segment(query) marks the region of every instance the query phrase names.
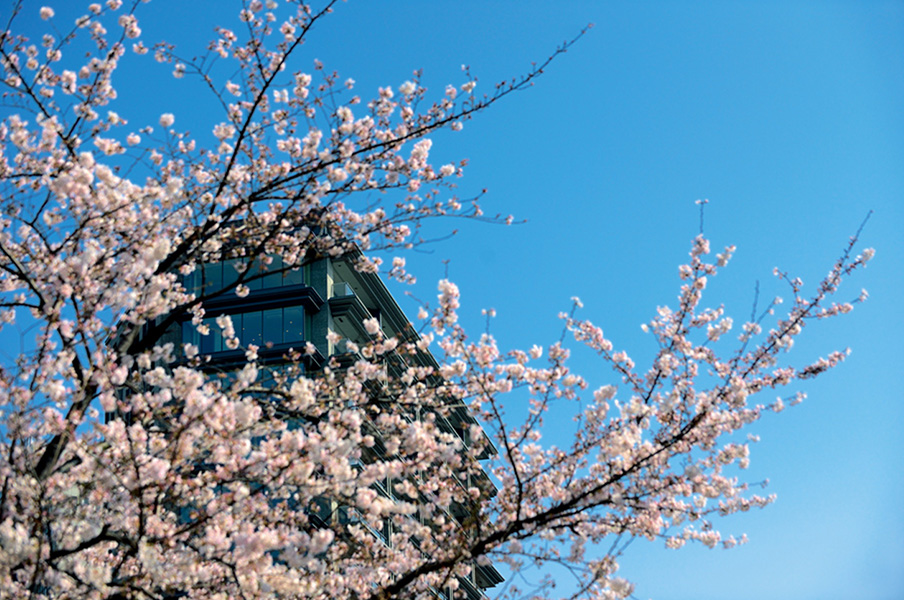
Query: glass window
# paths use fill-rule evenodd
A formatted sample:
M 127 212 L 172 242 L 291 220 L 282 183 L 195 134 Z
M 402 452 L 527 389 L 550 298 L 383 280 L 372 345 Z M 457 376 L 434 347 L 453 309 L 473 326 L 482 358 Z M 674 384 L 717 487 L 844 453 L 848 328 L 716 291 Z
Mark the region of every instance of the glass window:
M 262 316 L 262 339 L 263 343 L 270 342 L 274 344 L 281 344 L 283 341 L 283 328 L 282 324 L 283 308 L 277 308 L 263 311 Z
M 210 330 L 210 334 L 200 336 L 200 353 L 206 353 L 219 352 L 223 350 L 223 343 L 221 331 L 214 318 L 204 319 L 203 323 L 208 326 Z
M 288 270 L 284 272 L 283 285 L 289 285 L 304 284 L 304 277 L 303 268 L 299 267 L 297 268 Z
M 300 341 L 304 339 L 303 332 L 304 310 L 301 306 L 283 307 L 283 327 L 284 333 L 283 342 L 286 343 Z
M 223 273 L 223 287 L 234 287 L 239 276 L 239 274 L 235 267 L 240 261 L 237 259 L 230 259 L 222 263 Z
M 250 344 L 261 346 L 262 322 L 262 311 L 257 311 L 249 313 L 245 313 L 241 315 L 242 319 L 242 333 L 240 337 L 240 341 L 243 346 L 247 346 Z
M 198 294 L 200 286 L 199 283 L 201 279 L 201 274 L 197 268 L 196 270 L 189 274 L 182 277 L 182 283 L 187 293 L 191 293 Z
M 250 262 L 247 271 L 247 275 L 246 284 L 250 290 L 258 290 L 263 288 L 263 280 L 259 277 L 262 273 L 260 260 L 257 259 Z
M 191 321 L 187 321 L 182 323 L 182 339 L 181 337 L 183 343 L 190 343 L 198 346 L 198 335 L 197 331 Z
M 209 293 L 219 291 L 223 286 L 222 267 L 223 267 L 222 263 L 212 263 L 203 265 L 204 293 Z
M 242 340 L 245 314 L 239 313 L 241 314 L 236 314 L 230 315 L 235 333 L 241 344 Z M 218 328 L 218 331 L 222 332 L 223 331 Z
M 269 342 L 276 344 L 300 342 L 304 340 L 305 321 L 309 317 L 302 306 L 291 306 L 230 315 L 238 339 L 243 347 L 251 344 L 262 346 Z M 199 346 L 200 352 L 206 354 L 223 351 L 228 349 L 224 343 L 221 329 L 216 323 L 216 318 L 208 318 L 203 321 L 210 329 L 209 335 L 200 335 L 189 321 L 182 324 L 182 340 L 186 343 L 193 343 Z
M 280 287 L 283 285 L 283 274 L 279 271 L 284 266 L 280 256 L 274 256 L 270 264 L 266 266 L 267 273 L 262 280 L 262 287 L 265 289 Z
M 234 266 L 241 264 L 247 264 L 248 278 L 263 275 L 255 280 L 247 281 L 246 285 L 252 290 L 269 289 L 292 285 L 301 285 L 306 283 L 308 266 L 300 267 L 283 271 L 285 264 L 280 256 L 273 256 L 270 265 L 263 265 L 261 259 L 230 259 L 226 261 L 206 264 L 199 268 L 197 273 L 194 277 L 194 283 L 189 283 L 191 276 L 186 276 L 186 288 L 192 291 L 190 286 L 198 286 L 203 279 L 204 292 L 209 293 L 235 286 L 240 274 Z

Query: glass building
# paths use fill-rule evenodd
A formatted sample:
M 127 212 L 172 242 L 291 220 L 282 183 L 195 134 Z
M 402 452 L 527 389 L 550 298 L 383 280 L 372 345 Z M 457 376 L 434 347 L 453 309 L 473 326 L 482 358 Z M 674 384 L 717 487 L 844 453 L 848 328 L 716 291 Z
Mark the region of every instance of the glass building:
M 359 272 L 354 265 L 361 258 L 359 254 L 336 259 L 321 259 L 296 270 L 284 270 L 278 259 L 247 283 L 249 294 L 240 298 L 232 289 L 242 265 L 229 261 L 204 265 L 185 278 L 186 289 L 197 292 L 225 291 L 204 303 L 210 334 L 201 336 L 189 319 L 182 323 L 171 341 L 192 343 L 209 359 L 205 368 L 226 374 L 246 364 L 245 349 L 250 343 L 258 346 L 259 359 L 264 364 L 276 369 L 291 349 L 302 353 L 305 371 L 314 376 L 331 358 L 345 367 L 357 358 L 346 346 L 347 340 L 361 346 L 371 338 L 364 326 L 365 319 L 376 318 L 385 336 L 405 341 L 416 339 L 417 334 L 378 274 Z M 503 578 L 494 565 L 475 565 L 469 578 L 459 578 L 459 598 L 462 591 L 468 600 L 486 599 L 483 591 L 502 582 Z M 459 436 L 465 446 L 469 446 L 468 431 L 475 421 L 466 408 L 461 405 L 436 418 L 441 430 Z M 324 500 L 313 517 L 327 526 L 357 521 L 353 511 Z M 227 347 L 215 322 L 219 315 L 230 315 L 240 346 L 234 349 Z M 386 545 L 391 544 L 393 523 L 387 521 L 382 530 L 367 528 Z M 439 367 L 433 356 L 426 352 L 405 358 L 425 366 Z M 476 485 L 495 494 L 495 488 L 485 473 L 479 481 L 461 482 L 465 487 Z M 380 495 L 393 499 L 392 481 L 386 481 L 373 486 Z M 451 515 L 462 522 L 470 513 L 466 506 Z M 489 440 L 485 439 L 486 452 L 479 458 L 487 458 L 496 451 Z M 449 591 L 437 591 L 438 598 L 450 597 Z

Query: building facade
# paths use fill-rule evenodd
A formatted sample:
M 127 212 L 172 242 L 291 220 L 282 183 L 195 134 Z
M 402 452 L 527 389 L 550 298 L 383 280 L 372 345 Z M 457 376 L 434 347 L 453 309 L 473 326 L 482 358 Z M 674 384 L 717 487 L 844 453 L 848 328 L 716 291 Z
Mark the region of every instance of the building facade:
M 194 344 L 209 361 L 206 366 L 211 372 L 228 373 L 243 366 L 246 362 L 245 349 L 250 345 L 258 346 L 259 361 L 276 370 L 290 352 L 301 352 L 306 373 L 313 377 L 327 364 L 347 366 L 357 358 L 347 342 L 362 346 L 372 338 L 363 324 L 366 319 L 376 319 L 384 335 L 404 341 L 415 341 L 418 335 L 378 274 L 358 271 L 355 266 L 361 255 L 320 259 L 298 269 L 281 271 L 278 261 L 248 283 L 249 291 L 243 298 L 230 291 L 204 303 L 210 334 L 202 336 L 188 320 L 170 336 L 170 341 Z M 239 275 L 232 261 L 204 265 L 185 280 L 187 289 L 211 291 L 228 288 Z M 484 591 L 502 582 L 504 578 L 492 564 L 474 564 L 470 578 L 458 578 L 459 589 L 468 600 L 486 599 Z M 466 408 L 460 405 L 437 416 L 436 423 L 443 432 L 458 435 L 465 447 L 469 446 L 468 433 L 475 421 Z M 345 508 L 325 499 L 311 517 L 330 527 L 353 521 L 356 517 Z M 239 348 L 230 349 L 224 341 L 214 320 L 220 315 L 230 315 L 239 343 Z M 428 351 L 398 359 L 438 368 L 438 364 Z M 386 545 L 392 544 L 393 522 L 386 522 L 382 531 L 367 528 Z M 461 482 L 463 486 L 477 485 L 493 493 L 495 489 L 485 472 L 479 481 Z M 392 481 L 373 486 L 384 497 L 394 499 Z M 467 507 L 456 507 L 450 516 L 463 521 L 471 513 Z M 488 439 L 483 439 L 486 450 L 480 458 L 488 458 L 495 451 Z M 380 460 L 379 449 L 368 451 L 370 460 Z M 437 597 L 451 597 L 450 591 L 438 590 Z

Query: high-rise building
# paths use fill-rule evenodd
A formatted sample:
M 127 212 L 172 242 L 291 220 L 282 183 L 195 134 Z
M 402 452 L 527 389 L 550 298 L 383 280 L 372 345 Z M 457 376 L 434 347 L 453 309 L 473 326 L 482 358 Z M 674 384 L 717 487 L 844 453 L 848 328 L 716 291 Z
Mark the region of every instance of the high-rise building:
M 206 366 L 212 372 L 228 373 L 246 363 L 245 348 L 252 344 L 258 346 L 261 363 L 277 370 L 290 350 L 301 351 L 306 373 L 313 377 L 328 363 L 346 367 L 357 358 L 348 345 L 349 340 L 360 348 L 371 338 L 364 324 L 366 319 L 376 319 L 384 335 L 404 341 L 415 341 L 418 335 L 378 274 L 356 270 L 355 265 L 361 256 L 352 254 L 339 258 L 323 258 L 298 269 L 282 271 L 278 258 L 262 275 L 248 282 L 249 293 L 243 297 L 228 291 L 204 303 L 211 334 L 202 336 L 190 322 L 183 323 L 180 335 L 174 331 L 169 341 L 194 343 L 209 360 Z M 233 260 L 205 265 L 186 279 L 188 289 L 211 291 L 228 288 L 239 275 Z M 492 564 L 475 564 L 468 579 L 458 578 L 459 589 L 468 600 L 480 600 L 486 597 L 483 591 L 502 582 L 504 578 Z M 436 422 L 442 431 L 459 436 L 464 447 L 470 446 L 469 433 L 475 421 L 466 407 L 459 405 L 436 415 Z M 355 518 L 346 508 L 325 500 L 312 517 L 327 526 L 350 522 Z M 219 315 L 230 315 L 240 346 L 234 349 L 227 347 L 214 320 Z M 429 351 L 395 358 L 399 361 L 415 361 L 421 366 L 439 367 Z M 394 523 L 386 522 L 381 532 L 369 527 L 373 535 L 390 545 Z M 481 471 L 479 481 L 461 482 L 466 488 L 475 484 L 485 490 L 495 490 L 488 476 Z M 380 495 L 393 499 L 392 483 L 374 485 Z M 462 506 L 452 509 L 452 518 L 464 521 L 471 511 Z M 487 458 L 496 451 L 488 440 L 483 439 L 484 451 L 480 458 Z M 370 460 L 380 460 L 379 451 L 370 451 Z M 437 591 L 438 597 L 449 597 L 448 591 Z

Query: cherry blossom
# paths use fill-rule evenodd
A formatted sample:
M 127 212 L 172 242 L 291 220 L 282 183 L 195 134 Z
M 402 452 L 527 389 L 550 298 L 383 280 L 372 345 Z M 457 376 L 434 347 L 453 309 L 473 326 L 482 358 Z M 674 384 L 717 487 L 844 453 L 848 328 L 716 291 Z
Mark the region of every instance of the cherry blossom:
M 66 38 L 48 30 L 47 54 L 17 30 L 18 7 L 0 44 L 6 99 L 0 130 L 0 328 L 27 332 L 0 362 L 0 588 L 10 598 L 435 598 L 439 592 L 462 598 L 466 587 L 504 566 L 513 582 L 525 568 L 565 565 L 586 598 L 629 598 L 634 584 L 617 575 L 619 558 L 630 539 L 650 539 L 676 549 L 693 543 L 730 548 L 747 540 L 717 530 L 713 518 L 764 506 L 773 500 L 743 478 L 757 437 L 746 434 L 760 417 L 802 401 L 802 392 L 780 388 L 821 375 L 844 361 L 847 350 L 832 351 L 809 364 L 793 364 L 786 353 L 815 320 L 843 317 L 867 297 L 836 299 L 841 283 L 873 257 L 873 249 L 858 250 L 858 231 L 822 281 L 811 287 L 779 269 L 775 275 L 790 289 L 783 313 L 777 300 L 745 323 L 702 301 L 737 249 L 730 245 L 710 260 L 711 242 L 701 232 L 676 277 L 678 304 L 659 307 L 643 327 L 657 354 L 642 368 L 587 318 L 577 297 L 562 316 L 562 339 L 521 350 L 502 350 L 489 329 L 471 338 L 459 323 L 460 289 L 445 278 L 410 326 L 391 336 L 379 318 L 363 318 L 361 339 L 344 339 L 336 330 L 298 343 L 273 363 L 266 343 L 244 343 L 238 317 L 219 310 L 225 298 L 253 298 L 254 283 L 269 275 L 291 276 L 325 260 L 348 261 L 362 274 L 414 281 L 401 254 L 418 242 L 421 222 L 446 217 L 485 219 L 478 206 L 455 199 L 448 177 L 461 175 L 466 162 L 433 164 L 433 132 L 461 129 L 466 120 L 533 82 L 570 41 L 527 73 L 480 96 L 472 73 L 435 92 L 424 87 L 419 72 L 398 86 L 364 92 L 352 80 L 298 55 L 312 27 L 328 26 L 333 0 L 312 6 L 291 0 L 238 2 L 235 17 L 216 30 L 205 55 L 141 37 L 140 13 L 155 6 L 110 0 L 91 4 Z M 143 66 L 204 83 L 214 119 L 198 139 L 172 128 L 181 108 L 174 97 L 158 118 L 161 133 L 111 102 L 127 42 Z M 614 373 L 610 383 L 594 385 L 570 368 L 570 355 L 591 351 Z M 220 262 L 235 266 L 218 286 L 192 285 L 195 275 Z M 219 339 L 234 364 L 218 368 L 205 342 Z M 229 80 L 204 67 L 222 60 Z M 522 597 L 514 583 L 502 588 L 501 597 Z M 38 13 L 52 30 L 53 8 Z M 561 424 L 568 422 L 574 434 L 563 440 Z

